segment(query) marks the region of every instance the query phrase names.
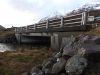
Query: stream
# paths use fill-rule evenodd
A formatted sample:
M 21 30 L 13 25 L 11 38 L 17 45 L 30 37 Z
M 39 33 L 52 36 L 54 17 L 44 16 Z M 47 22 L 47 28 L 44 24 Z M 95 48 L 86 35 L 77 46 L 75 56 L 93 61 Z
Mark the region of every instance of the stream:
M 15 51 L 15 46 L 12 44 L 10 44 L 0 43 L 0 52 L 9 51 Z

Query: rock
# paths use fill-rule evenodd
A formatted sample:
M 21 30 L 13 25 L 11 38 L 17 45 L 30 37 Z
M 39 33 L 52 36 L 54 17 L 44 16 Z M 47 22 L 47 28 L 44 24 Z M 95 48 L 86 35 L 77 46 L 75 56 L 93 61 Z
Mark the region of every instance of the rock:
M 67 55 L 72 56 L 76 54 L 78 49 L 81 48 L 84 42 L 87 38 L 87 36 L 83 38 L 83 36 L 79 37 L 76 37 L 75 40 L 69 42 L 71 43 L 67 45 L 63 48 L 63 51 L 62 56 L 66 56 Z
M 56 58 L 60 58 L 62 55 L 62 53 L 61 52 L 57 53 L 54 57 Z
M 88 37 L 85 41 L 85 43 L 92 44 L 100 44 L 100 36 L 88 36 Z
M 31 75 L 44 75 L 43 71 L 41 70 L 41 66 L 37 66 L 37 67 L 32 68 Z
M 52 66 L 53 68 L 54 62 L 55 64 L 57 60 L 55 59 L 57 58 L 53 58 L 49 59 L 45 64 L 44 62 L 42 70 L 45 74 L 46 75 L 47 75 L 51 74 Z
M 100 44 L 100 37 L 97 37 L 94 42 L 97 44 Z
M 87 66 L 87 59 L 84 59 L 86 58 L 79 56 L 81 55 L 75 55 L 69 59 L 68 60 L 65 67 L 66 73 L 68 73 L 70 75 L 80 75 Z
M 66 45 L 63 50 L 62 56 L 67 56 L 65 55 L 73 56 L 75 53 L 75 49 L 72 48 L 72 46 L 68 46 Z
M 59 61 L 54 64 L 52 68 L 52 74 L 57 74 L 63 70 L 65 66 L 66 62 L 67 61 L 63 58 L 60 58 Z

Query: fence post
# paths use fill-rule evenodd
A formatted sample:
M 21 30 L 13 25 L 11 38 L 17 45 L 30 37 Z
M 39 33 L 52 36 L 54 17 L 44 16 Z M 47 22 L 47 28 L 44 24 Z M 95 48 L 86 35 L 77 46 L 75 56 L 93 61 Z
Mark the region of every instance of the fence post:
M 82 30 L 85 30 L 86 28 L 86 12 L 83 12 L 82 14 L 82 18 L 81 22 Z
M 49 20 L 47 20 L 46 25 L 46 29 L 50 28 L 49 27 Z
M 60 27 L 62 28 L 64 24 L 64 20 L 63 22 L 64 18 L 62 16 L 61 19 L 61 23 Z
M 34 30 L 36 30 L 36 24 L 34 24 Z
M 82 20 L 81 25 L 85 25 L 86 23 L 86 12 L 83 12 L 82 15 Z

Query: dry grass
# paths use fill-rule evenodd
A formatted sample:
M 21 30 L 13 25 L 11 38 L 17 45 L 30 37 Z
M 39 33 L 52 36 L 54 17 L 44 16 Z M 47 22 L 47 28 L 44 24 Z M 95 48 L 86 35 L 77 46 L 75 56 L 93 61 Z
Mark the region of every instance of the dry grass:
M 93 29 L 90 31 L 85 33 L 85 34 L 90 35 L 100 35 L 100 27 L 99 27 L 95 29 Z
M 21 75 L 21 73 L 25 72 L 30 71 L 30 69 L 34 66 L 38 64 L 41 64 L 45 59 L 49 58 L 52 53 L 52 51 L 46 48 L 42 48 L 42 49 L 26 50 L 22 50 L 24 51 L 20 50 L 12 52 L 7 51 L 3 53 L 0 53 L 0 75 Z
M 0 37 L 4 37 L 14 35 L 14 32 L 10 31 L 0 31 Z

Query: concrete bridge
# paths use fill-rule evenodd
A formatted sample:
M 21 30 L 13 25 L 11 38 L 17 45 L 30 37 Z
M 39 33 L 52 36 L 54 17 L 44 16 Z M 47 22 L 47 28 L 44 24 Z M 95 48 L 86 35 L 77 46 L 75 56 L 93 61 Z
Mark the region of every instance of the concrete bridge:
M 59 51 L 61 44 L 65 44 L 63 43 L 67 42 L 68 36 L 72 35 L 76 35 L 80 32 L 90 30 L 92 28 L 94 28 L 100 25 L 100 10 L 93 10 L 91 11 L 85 12 L 74 14 L 75 15 L 65 16 L 60 18 L 47 20 L 43 22 L 34 24 L 33 25 L 23 26 L 25 27 L 20 27 L 16 28 L 15 33 L 16 31 L 16 36 L 20 44 L 21 43 L 25 43 L 37 41 L 38 43 L 38 41 L 41 42 L 46 42 L 44 41 L 50 42 L 50 45 L 52 49 L 56 50 L 58 49 Z M 47 41 L 48 40 L 50 41 Z

